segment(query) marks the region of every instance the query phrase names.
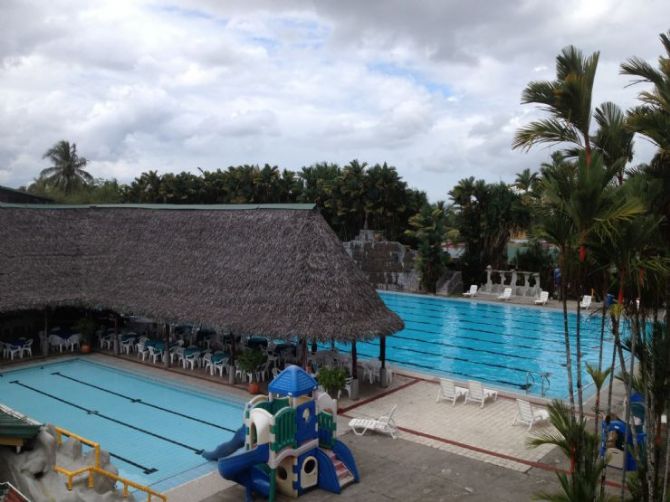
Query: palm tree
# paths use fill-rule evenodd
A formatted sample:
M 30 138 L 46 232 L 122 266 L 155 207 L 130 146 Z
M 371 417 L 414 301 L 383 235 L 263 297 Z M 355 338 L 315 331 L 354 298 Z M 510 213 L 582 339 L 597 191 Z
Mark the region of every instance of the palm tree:
M 605 166 L 616 171 L 619 184 L 623 184 L 623 177 L 626 164 L 632 160 L 633 156 L 633 139 L 634 133 L 626 126 L 624 114 L 618 106 L 611 102 L 605 102 L 597 107 L 594 116 L 599 128 L 593 136 L 592 141 L 593 145 L 602 152 Z
M 523 148 L 527 150 L 536 144 L 545 143 L 555 144 L 562 143 L 570 143 L 584 149 L 586 153 L 586 162 L 590 165 L 591 155 L 590 135 L 591 105 L 594 81 L 600 53 L 596 52 L 585 58 L 580 50 L 572 46 L 563 49 L 556 59 L 556 81 L 531 81 L 522 93 L 522 104 L 535 103 L 543 106 L 551 114 L 550 118 L 532 122 L 516 132 L 513 142 L 513 148 Z
M 536 171 L 531 173 L 530 169 L 527 168 L 517 174 L 514 184 L 515 187 L 525 193 L 529 192 L 533 190 L 537 184 L 539 180 L 539 175 Z
M 600 490 L 600 481 L 602 472 L 605 468 L 605 462 L 598 454 L 599 445 L 598 436 L 587 432 L 585 420 L 575 421 L 571 410 L 560 401 L 555 401 L 548 406 L 550 420 L 556 431 L 555 433 L 546 433 L 535 436 L 529 440 L 529 445 L 535 447 L 547 444 L 557 446 L 571 460 L 571 470 L 569 474 L 557 473 L 563 493 L 553 494 L 542 492 L 536 495 L 538 500 L 573 502 L 600 502 L 618 500 L 612 496 L 607 495 Z
M 84 169 L 88 162 L 86 158 L 80 157 L 77 153 L 77 147 L 75 143 L 70 144 L 68 141 L 63 140 L 58 142 L 43 154 L 43 158 L 47 158 L 54 162 L 52 166 L 42 170 L 40 176 L 44 178 L 46 183 L 63 190 L 67 194 L 71 193 L 73 189 L 79 186 L 84 185 L 93 181 L 93 177 Z

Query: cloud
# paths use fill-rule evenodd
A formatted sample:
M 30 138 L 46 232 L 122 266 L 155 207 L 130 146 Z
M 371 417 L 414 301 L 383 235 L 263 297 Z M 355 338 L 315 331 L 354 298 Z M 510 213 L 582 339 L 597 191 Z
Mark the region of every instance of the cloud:
M 537 169 L 551 151 L 542 148 L 526 153 L 510 150 L 514 129 L 541 115 L 535 107 L 519 105 L 522 88 L 531 80 L 552 78 L 556 53 L 570 43 L 586 51 L 602 51 L 593 104 L 610 99 L 625 108 L 632 105 L 639 89 L 625 87 L 629 81 L 618 73 L 618 64 L 633 54 L 654 62 L 661 49 L 657 34 L 667 29 L 670 6 L 658 0 L 636 4 L 606 0 L 544 4 L 524 0 L 475 2 L 431 0 L 411 3 L 403 0 L 318 2 L 255 0 L 169 2 L 120 0 L 93 2 L 56 0 L 49 2 L 6 0 L 0 4 L 0 174 L 0 183 L 15 187 L 30 182 L 47 164 L 41 154 L 59 139 L 75 141 L 94 175 L 129 181 L 145 170 L 171 171 L 219 168 L 241 163 L 270 163 L 293 169 L 319 161 L 346 163 L 352 159 L 393 164 L 410 185 L 426 191 L 433 200 L 442 199 L 459 179 L 468 176 L 509 181 L 523 168 Z M 650 158 L 653 148 L 640 139 L 635 147 L 640 161 Z

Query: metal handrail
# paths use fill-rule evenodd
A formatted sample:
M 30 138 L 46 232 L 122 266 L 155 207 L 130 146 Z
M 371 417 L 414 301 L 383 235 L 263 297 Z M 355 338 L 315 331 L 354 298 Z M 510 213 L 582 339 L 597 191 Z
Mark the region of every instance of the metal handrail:
M 128 488 L 131 487 L 147 493 L 147 501 L 151 502 L 153 496 L 167 502 L 166 496 L 153 490 L 153 489 L 117 475 L 100 467 L 100 447 L 98 443 L 89 440 L 67 430 L 59 427 L 55 427 L 57 443 L 62 445 L 62 436 L 66 436 L 81 442 L 90 446 L 95 449 L 95 465 L 83 467 L 75 470 L 69 470 L 60 466 L 54 466 L 55 471 L 64 475 L 67 477 L 67 488 L 71 491 L 73 487 L 73 480 L 77 476 L 88 472 L 87 486 L 92 489 L 94 486 L 94 473 L 102 475 L 123 484 L 122 497 L 129 497 Z

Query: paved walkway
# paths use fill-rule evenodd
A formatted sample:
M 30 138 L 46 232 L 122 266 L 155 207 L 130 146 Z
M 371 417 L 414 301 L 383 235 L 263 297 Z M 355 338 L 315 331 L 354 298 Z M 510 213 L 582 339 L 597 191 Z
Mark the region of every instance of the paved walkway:
M 396 423 L 401 429 L 401 437 L 408 440 L 522 472 L 527 471 L 534 462 L 539 462 L 551 449 L 550 445 L 531 449 L 526 444 L 531 435 L 523 425 L 512 425 L 517 409 L 516 400 L 500 397 L 494 402 L 488 402 L 483 409 L 476 403 L 463 403 L 462 399 L 454 406 L 448 401 L 435 402 L 439 386 L 434 382 L 415 380 L 413 384 L 345 412 L 345 419 L 337 427 L 346 426 L 349 417 L 376 417 L 388 414 L 394 405 L 398 405 L 394 416 Z M 533 432 L 551 432 L 554 428 L 539 425 L 534 427 Z
M 531 500 L 534 494 L 542 490 L 555 491 L 559 489 L 554 473 L 539 469 L 532 469 L 525 473 L 519 472 L 401 439 L 394 440 L 388 437 L 371 434 L 359 437 L 347 432 L 341 439 L 350 447 L 357 462 L 362 479 L 361 483 L 348 486 L 339 496 L 322 490 L 314 490 L 299 499 L 306 502 L 319 501 L 354 501 L 359 502 L 394 501 L 431 501 L 514 502 Z M 244 499 L 244 490 L 239 486 L 233 486 L 201 502 L 237 502 Z M 278 500 L 284 502 L 294 499 L 279 496 Z

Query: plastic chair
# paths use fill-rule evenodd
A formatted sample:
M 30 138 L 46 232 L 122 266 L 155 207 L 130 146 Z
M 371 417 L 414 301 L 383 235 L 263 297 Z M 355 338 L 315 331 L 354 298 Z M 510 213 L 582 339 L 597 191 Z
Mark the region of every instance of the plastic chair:
M 463 293 L 463 296 L 470 297 L 475 297 L 477 294 L 478 290 L 478 286 L 474 284 L 472 286 L 471 284 L 469 291 Z
M 482 384 L 479 382 L 470 380 L 468 383 L 469 391 L 465 399 L 465 403 L 471 401 L 476 402 L 481 404 L 480 408 L 483 408 L 487 400 L 492 398 L 494 401 L 497 400 L 497 391 L 490 389 L 483 388 Z
M 516 399 L 518 410 L 512 425 L 516 425 L 519 422 L 528 426 L 528 431 L 530 431 L 534 424 L 544 421 L 549 420 L 549 414 L 547 410 L 543 409 L 534 409 L 528 401 Z
M 393 419 L 394 413 L 398 405 L 394 405 L 389 414 L 376 419 L 368 418 L 355 418 L 350 421 L 349 425 L 354 433 L 359 436 L 363 435 L 369 430 L 376 431 L 382 433 L 389 434 L 394 440 L 397 436 L 398 432 L 398 428 Z
M 436 399 L 436 402 L 443 400 L 451 401 L 453 407 L 461 396 L 466 400 L 469 390 L 465 388 L 461 387 L 455 385 L 454 381 L 449 379 L 440 378 L 440 385 Z
M 21 359 L 24 355 L 24 354 L 29 356 L 32 357 L 32 350 L 33 340 L 32 338 L 25 341 L 21 348 Z

